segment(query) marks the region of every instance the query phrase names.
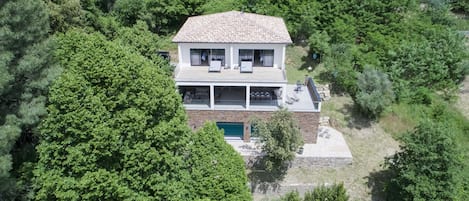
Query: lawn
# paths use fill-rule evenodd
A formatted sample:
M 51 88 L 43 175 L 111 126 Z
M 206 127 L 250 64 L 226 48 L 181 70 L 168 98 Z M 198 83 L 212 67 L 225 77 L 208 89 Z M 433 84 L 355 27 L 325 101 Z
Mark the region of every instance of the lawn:
M 306 74 L 307 75 L 313 77 L 315 81 L 321 83 L 321 80 L 319 80 L 319 74 L 325 70 L 323 64 L 319 64 L 313 61 L 308 52 L 309 48 L 297 45 L 289 45 L 286 50 L 286 59 L 285 63 L 287 72 L 287 78 L 289 83 L 293 84 L 297 82 L 297 80 L 303 81 Z M 308 67 L 311 67 L 312 71 L 308 70 Z

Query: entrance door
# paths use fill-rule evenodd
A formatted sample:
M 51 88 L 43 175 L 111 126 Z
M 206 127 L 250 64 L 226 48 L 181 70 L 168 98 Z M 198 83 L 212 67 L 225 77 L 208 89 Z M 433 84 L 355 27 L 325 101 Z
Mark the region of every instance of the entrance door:
M 225 139 L 234 139 L 241 140 L 243 139 L 244 131 L 244 125 L 243 123 L 231 122 L 217 122 L 216 124 L 218 128 L 223 130 Z

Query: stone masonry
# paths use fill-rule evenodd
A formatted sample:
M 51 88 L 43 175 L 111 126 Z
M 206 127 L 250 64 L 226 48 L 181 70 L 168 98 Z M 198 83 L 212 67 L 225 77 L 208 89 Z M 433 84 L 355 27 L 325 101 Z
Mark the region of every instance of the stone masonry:
M 273 111 L 247 111 L 213 110 L 186 110 L 189 117 L 189 125 L 192 129 L 196 129 L 202 126 L 206 121 L 223 122 L 243 122 L 245 127 L 243 139 L 246 143 L 250 141 L 250 124 L 249 122 L 252 117 L 257 117 L 264 120 L 268 119 L 273 113 Z M 319 122 L 320 116 L 320 112 L 292 112 L 297 121 L 299 125 L 301 134 L 302 134 L 305 143 L 316 143 L 317 139 Z

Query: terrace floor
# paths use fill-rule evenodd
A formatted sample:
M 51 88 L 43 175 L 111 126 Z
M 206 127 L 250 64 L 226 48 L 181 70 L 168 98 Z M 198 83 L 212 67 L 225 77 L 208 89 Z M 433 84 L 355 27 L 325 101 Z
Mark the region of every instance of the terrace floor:
M 352 159 L 352 155 L 350 150 L 342 134 L 338 131 L 330 127 L 321 126 L 319 127 L 317 143 L 315 144 L 304 144 L 304 150 L 302 154 L 297 154 L 296 157 L 301 158 L 305 157 L 316 158 L 347 158 Z M 226 142 L 234 147 L 243 157 L 250 156 L 257 156 L 261 154 L 261 149 L 257 146 L 255 142 L 244 142 L 241 140 L 226 140 Z
M 219 72 L 209 72 L 207 66 L 202 66 L 200 67 L 178 67 L 175 72 L 175 82 L 205 82 L 209 81 L 214 82 L 245 82 L 268 83 L 286 83 L 287 81 L 286 75 L 284 71 L 280 69 L 271 67 L 253 67 L 253 73 L 241 73 L 239 69 L 223 69 Z
M 297 101 L 292 101 L 291 104 L 286 103 L 282 105 L 290 111 L 294 111 L 299 112 L 303 111 L 305 112 L 318 111 L 314 106 L 310 93 L 304 85 L 301 91 L 295 91 L 296 85 L 287 85 L 287 90 L 286 92 L 288 97 L 294 97 L 295 95 Z M 245 100 L 239 99 L 238 104 L 229 104 L 226 102 L 223 104 L 218 104 L 215 102 L 214 110 L 246 110 Z M 281 106 L 281 102 L 282 101 L 278 100 L 279 105 L 267 105 L 251 104 L 249 107 L 249 111 L 273 111 L 278 110 Z M 186 109 L 197 110 L 209 110 L 210 108 L 209 104 L 185 104 Z

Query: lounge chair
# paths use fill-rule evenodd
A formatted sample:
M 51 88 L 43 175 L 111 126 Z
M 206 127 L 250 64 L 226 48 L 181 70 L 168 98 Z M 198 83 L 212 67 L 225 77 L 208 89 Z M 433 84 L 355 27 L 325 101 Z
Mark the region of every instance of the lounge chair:
M 209 70 L 209 72 L 220 72 L 221 70 L 221 61 L 216 60 L 212 60 L 210 63 Z
M 248 61 L 243 61 L 241 62 L 240 71 L 242 73 L 252 73 L 253 71 L 252 62 Z
M 297 94 L 289 94 L 288 96 L 287 94 L 287 99 L 289 99 L 293 101 L 298 102 L 300 100 L 298 96 L 295 95 Z

